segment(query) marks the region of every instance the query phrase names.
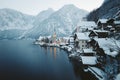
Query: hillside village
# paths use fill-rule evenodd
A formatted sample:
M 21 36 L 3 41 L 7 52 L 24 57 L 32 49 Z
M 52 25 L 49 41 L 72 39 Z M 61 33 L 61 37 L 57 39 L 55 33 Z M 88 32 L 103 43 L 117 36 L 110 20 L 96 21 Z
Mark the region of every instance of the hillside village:
M 35 44 L 40 44 L 41 46 L 48 47 L 57 47 L 63 49 L 67 51 L 69 55 L 68 57 L 74 61 L 74 60 L 78 62 L 78 63 L 83 65 L 83 69 L 85 72 L 89 71 L 95 75 L 99 80 L 113 80 L 117 77 L 116 76 L 120 71 L 120 61 L 119 63 L 120 57 L 120 47 L 119 42 L 115 36 L 115 35 L 119 35 L 120 29 L 120 21 L 114 18 L 115 19 L 111 18 L 113 19 L 99 19 L 96 24 L 94 21 L 88 21 L 84 20 L 80 22 L 79 23 L 75 29 L 74 29 L 72 34 L 68 37 L 58 37 L 55 31 L 54 32 L 52 36 L 40 36 L 39 39 L 36 40 Z

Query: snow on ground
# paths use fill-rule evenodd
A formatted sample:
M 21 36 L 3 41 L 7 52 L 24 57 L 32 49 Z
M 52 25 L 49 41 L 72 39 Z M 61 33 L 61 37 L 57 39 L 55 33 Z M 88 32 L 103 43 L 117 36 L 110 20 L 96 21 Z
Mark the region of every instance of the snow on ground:
M 120 74 L 117 75 L 115 80 L 120 80 Z
M 117 46 L 120 48 L 120 41 L 119 40 L 115 40 Z

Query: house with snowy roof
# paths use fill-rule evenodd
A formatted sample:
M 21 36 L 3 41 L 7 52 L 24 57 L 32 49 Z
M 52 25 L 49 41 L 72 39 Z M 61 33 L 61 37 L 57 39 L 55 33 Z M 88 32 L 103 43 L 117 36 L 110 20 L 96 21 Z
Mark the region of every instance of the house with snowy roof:
M 97 53 L 98 55 L 102 55 L 103 56 L 108 55 L 114 57 L 118 55 L 118 47 L 117 47 L 115 42 L 112 40 L 108 38 L 95 38 L 93 39 L 89 42 L 90 44 Z
M 112 29 L 113 28 L 117 31 L 119 31 L 120 29 L 120 20 L 116 20 L 111 18 L 111 20 L 110 18 L 107 22 L 107 29 Z M 110 26 L 111 26 L 111 27 L 110 28 Z
M 107 23 L 108 19 L 100 19 L 97 21 L 97 25 L 99 29 L 105 29 L 103 28 L 107 27 Z
M 120 31 L 120 20 L 118 21 L 114 21 L 114 27 L 116 31 Z
M 82 50 L 83 49 L 89 48 L 88 43 L 88 41 L 91 39 L 84 33 L 75 33 L 76 37 L 75 41 L 75 45 L 78 49 Z
M 116 20 L 112 18 L 110 19 L 99 19 L 97 23 L 99 29 L 102 29 L 111 31 L 112 28 L 112 30 L 115 29 L 116 31 L 120 31 L 120 20 Z
M 83 53 L 79 53 L 82 55 L 80 55 L 82 63 L 84 64 L 82 65 L 88 65 L 95 66 L 97 63 L 97 59 L 96 52 L 91 49 L 83 49 Z
M 84 32 L 94 30 L 92 29 L 97 28 L 97 24 L 93 21 L 81 21 L 76 25 L 78 26 L 74 29 L 73 34 L 77 32 Z
M 89 37 L 92 38 L 96 37 L 99 38 L 107 38 L 109 35 L 109 31 L 103 30 L 93 30 L 89 33 Z
M 97 24 L 93 21 L 80 21 L 77 26 L 81 27 L 79 29 L 83 32 L 87 31 L 92 30 L 97 27 Z

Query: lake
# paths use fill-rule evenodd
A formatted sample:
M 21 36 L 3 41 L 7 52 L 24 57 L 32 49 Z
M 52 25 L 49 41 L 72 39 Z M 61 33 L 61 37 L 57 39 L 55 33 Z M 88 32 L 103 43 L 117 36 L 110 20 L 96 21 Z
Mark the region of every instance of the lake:
M 67 52 L 64 51 L 59 49 L 60 48 L 50 47 L 45 48 L 43 47 L 38 46 L 40 45 L 35 45 L 33 44 L 33 40 L 1 40 L 0 43 L 0 80 L 95 80 L 94 76 L 92 74 L 83 72 L 81 68 L 80 70 L 80 67 L 75 65 L 74 63 L 70 61 L 68 57 Z

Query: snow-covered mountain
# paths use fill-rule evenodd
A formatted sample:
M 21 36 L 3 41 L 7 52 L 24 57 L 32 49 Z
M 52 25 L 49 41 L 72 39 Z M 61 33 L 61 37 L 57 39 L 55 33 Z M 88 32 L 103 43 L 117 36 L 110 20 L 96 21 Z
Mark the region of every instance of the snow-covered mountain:
M 36 26 L 38 25 L 36 24 L 39 24 L 46 19 L 53 13 L 54 13 L 54 10 L 51 8 L 48 9 L 43 11 L 38 14 L 35 18 L 33 25 Z
M 75 26 L 76 27 L 78 22 L 82 20 L 88 13 L 87 11 L 83 10 L 78 8 L 73 5 L 66 5 L 57 11 L 55 11 L 52 9 L 45 10 L 41 12 L 37 15 L 35 16 L 27 15 L 15 10 L 9 9 L 0 9 L 0 39 L 4 39 L 11 38 L 9 39 L 15 38 L 13 39 L 20 38 L 18 39 L 25 38 L 36 38 L 41 35 L 51 35 L 55 32 L 56 32 L 58 36 L 62 36 L 71 34 L 71 33 Z
M 0 9 L 0 39 L 12 39 L 24 37 L 24 34 L 30 29 L 37 24 L 48 18 L 54 11 L 51 9 L 46 10 L 41 12 L 36 16 L 33 16 L 21 13 L 21 12 L 11 9 L 8 9 L 4 8 L 6 9 Z
M 27 29 L 33 27 L 33 24 L 32 26 L 34 16 L 27 15 L 15 10 L 9 9 L 0 9 L 0 30 L 16 29 Z
M 75 26 L 76 28 L 77 23 L 85 17 L 88 13 L 87 11 L 83 10 L 78 8 L 73 5 L 66 5 L 62 7 L 62 8 L 55 12 L 51 14 L 48 18 L 41 22 L 36 24 L 35 25 L 28 33 L 27 31 L 26 37 L 37 37 L 41 35 L 51 35 L 55 32 L 56 32 L 58 36 L 62 36 L 71 34 L 72 31 Z

